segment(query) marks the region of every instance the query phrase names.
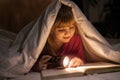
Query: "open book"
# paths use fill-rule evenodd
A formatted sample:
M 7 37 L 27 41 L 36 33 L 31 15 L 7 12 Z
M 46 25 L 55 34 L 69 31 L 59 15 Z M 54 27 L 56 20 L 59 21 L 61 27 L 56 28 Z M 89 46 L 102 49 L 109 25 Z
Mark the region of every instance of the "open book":
M 94 63 L 87 63 L 82 66 L 74 68 L 70 68 L 60 69 L 51 69 L 43 70 L 42 73 L 43 80 L 51 80 L 59 78 L 71 77 L 78 76 L 83 76 L 88 74 L 101 73 L 112 72 L 116 71 L 120 71 L 120 64 L 111 63 L 107 62 L 96 62 Z

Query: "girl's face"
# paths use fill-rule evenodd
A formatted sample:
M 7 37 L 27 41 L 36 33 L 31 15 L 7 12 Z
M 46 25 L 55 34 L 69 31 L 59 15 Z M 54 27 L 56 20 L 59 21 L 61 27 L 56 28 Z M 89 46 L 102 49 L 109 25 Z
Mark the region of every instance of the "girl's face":
M 55 37 L 54 36 L 55 41 L 58 41 L 64 43 L 70 42 L 68 41 L 71 39 L 75 32 L 75 25 L 73 24 L 67 24 L 69 25 L 62 26 L 55 29 L 54 35 Z

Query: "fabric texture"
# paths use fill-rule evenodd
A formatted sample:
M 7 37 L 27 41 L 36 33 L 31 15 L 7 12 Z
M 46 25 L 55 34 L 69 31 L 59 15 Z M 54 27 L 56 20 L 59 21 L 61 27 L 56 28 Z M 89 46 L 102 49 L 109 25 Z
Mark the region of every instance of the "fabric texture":
M 0 54 L 0 77 L 8 77 L 12 78 L 13 77 L 17 77 L 29 72 L 32 67 L 37 60 L 42 51 L 44 47 L 49 34 L 52 26 L 55 20 L 62 3 L 63 4 L 72 7 L 72 11 L 79 31 L 79 33 L 81 36 L 82 41 L 86 52 L 86 59 L 88 59 L 88 61 L 103 61 L 103 60 L 107 61 L 111 61 L 115 62 L 120 63 L 120 52 L 114 49 L 94 27 L 87 19 L 81 11 L 77 6 L 76 4 L 69 0 L 54 0 L 53 3 L 51 3 L 43 14 L 37 19 L 33 21 L 22 29 L 18 34 L 16 38 L 13 42 L 11 46 L 7 47 L 6 49 L 2 51 L 1 49 Z

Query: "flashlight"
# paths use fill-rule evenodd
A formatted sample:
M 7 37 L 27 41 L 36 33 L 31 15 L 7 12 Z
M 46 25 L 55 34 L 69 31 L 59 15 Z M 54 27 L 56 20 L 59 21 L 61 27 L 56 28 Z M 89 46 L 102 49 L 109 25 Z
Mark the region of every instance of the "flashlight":
M 62 64 L 64 68 L 67 67 L 68 67 L 70 60 L 68 56 L 65 56 L 63 60 L 63 63 Z
M 58 65 L 57 69 L 63 69 L 68 67 L 70 62 L 70 57 L 69 56 L 66 56 L 59 58 L 59 60 L 57 60 L 56 64 Z
M 62 57 L 58 56 L 53 57 L 51 60 L 49 60 L 48 64 L 47 69 L 54 68 L 60 69 L 67 68 L 69 65 L 71 59 L 70 56 L 66 56 Z

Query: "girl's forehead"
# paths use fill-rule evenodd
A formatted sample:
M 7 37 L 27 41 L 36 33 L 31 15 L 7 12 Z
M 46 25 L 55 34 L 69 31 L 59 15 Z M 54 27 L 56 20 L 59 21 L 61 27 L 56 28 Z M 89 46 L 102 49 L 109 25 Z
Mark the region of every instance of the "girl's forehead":
M 71 21 L 73 22 L 63 23 L 58 27 L 71 27 L 75 25 L 75 22 Z

